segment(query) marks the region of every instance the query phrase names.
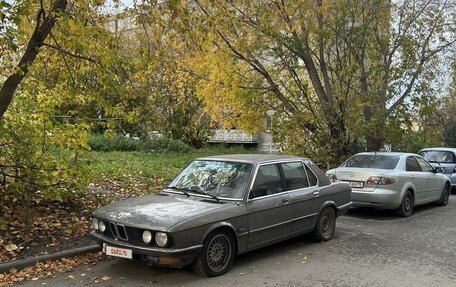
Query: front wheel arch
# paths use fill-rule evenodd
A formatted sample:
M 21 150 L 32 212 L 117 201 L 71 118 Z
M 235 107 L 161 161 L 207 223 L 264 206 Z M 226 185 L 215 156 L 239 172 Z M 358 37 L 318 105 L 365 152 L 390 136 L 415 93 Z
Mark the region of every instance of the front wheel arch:
M 201 240 L 202 245 L 209 235 L 210 235 L 215 231 L 221 231 L 225 230 L 228 232 L 230 232 L 234 239 L 235 247 L 235 252 L 237 255 L 238 251 L 239 239 L 235 230 L 234 226 L 227 222 L 218 222 L 207 229 L 203 236 Z
M 451 196 L 451 184 L 448 182 L 446 182 L 443 187 L 442 190 L 441 196 L 439 200 L 438 199 L 438 203 L 440 206 L 444 206 L 448 205 L 450 194 Z

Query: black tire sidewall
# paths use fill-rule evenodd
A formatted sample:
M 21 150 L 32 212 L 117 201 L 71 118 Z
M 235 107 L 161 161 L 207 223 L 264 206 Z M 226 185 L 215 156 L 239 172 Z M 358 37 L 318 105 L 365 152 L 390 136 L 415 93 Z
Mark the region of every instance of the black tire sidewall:
M 333 236 L 335 231 L 336 221 L 336 215 L 332 207 L 325 207 L 321 212 L 319 218 L 318 216 L 317 224 L 314 231 L 315 238 L 320 241 L 329 241 Z M 331 226 L 331 232 L 329 236 L 325 236 L 322 231 L 323 225 L 323 220 L 326 215 L 327 211 L 330 214 L 332 223 Z
M 400 207 L 401 211 L 401 216 L 406 217 L 408 217 L 412 214 L 413 210 L 414 203 L 413 201 L 413 197 L 410 191 L 406 191 L 406 193 L 405 193 Z M 406 199 L 408 196 L 410 199 L 410 209 L 408 210 L 405 209 L 405 205 Z
M 445 184 L 443 190 L 442 189 L 442 194 L 440 203 L 443 207 L 444 206 L 448 205 L 450 193 L 451 188 L 449 188 L 447 184 Z
M 195 271 L 201 275 L 209 277 L 213 277 L 222 275 L 226 273 L 231 267 L 234 260 L 235 252 L 235 243 L 233 235 L 229 232 L 222 230 L 220 231 L 215 231 L 209 234 L 205 240 L 202 248 L 201 253 L 197 258 L 194 263 L 194 267 Z M 228 240 L 230 248 L 230 256 L 227 265 L 222 270 L 218 271 L 213 271 L 209 266 L 207 259 L 207 253 L 209 246 L 210 242 L 219 234 L 223 234 Z

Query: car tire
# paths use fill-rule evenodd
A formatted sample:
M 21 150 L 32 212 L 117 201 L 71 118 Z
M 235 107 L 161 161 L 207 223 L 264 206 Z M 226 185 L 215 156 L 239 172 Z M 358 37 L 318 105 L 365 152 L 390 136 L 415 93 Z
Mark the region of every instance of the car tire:
M 312 233 L 313 236 L 315 240 L 320 242 L 323 241 L 329 241 L 333 236 L 335 231 L 336 221 L 336 214 L 333 208 L 331 207 L 325 207 L 320 213 L 319 217 L 318 217 L 316 225 Z
M 193 263 L 193 269 L 196 274 L 206 277 L 215 277 L 226 273 L 231 267 L 234 260 L 235 252 L 235 242 L 232 233 L 225 231 L 214 231 L 205 239 L 202 250 L 200 254 Z
M 448 184 L 445 184 L 443 188 L 440 200 L 439 199 L 438 203 L 440 206 L 444 206 L 448 205 L 450 193 L 450 189 L 451 190 Z
M 408 217 L 412 214 L 413 210 L 413 198 L 412 193 L 408 190 L 407 190 L 403 197 L 400 207 L 396 210 L 397 214 L 402 217 Z

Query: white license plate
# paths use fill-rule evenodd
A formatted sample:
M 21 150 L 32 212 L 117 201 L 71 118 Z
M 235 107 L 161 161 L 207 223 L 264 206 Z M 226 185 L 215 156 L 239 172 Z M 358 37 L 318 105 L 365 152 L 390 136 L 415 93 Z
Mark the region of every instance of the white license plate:
M 132 250 L 128 249 L 110 246 L 104 244 L 103 249 L 104 253 L 107 255 L 112 256 L 129 259 L 132 259 Z
M 349 185 L 354 188 L 363 188 L 363 182 L 349 182 Z

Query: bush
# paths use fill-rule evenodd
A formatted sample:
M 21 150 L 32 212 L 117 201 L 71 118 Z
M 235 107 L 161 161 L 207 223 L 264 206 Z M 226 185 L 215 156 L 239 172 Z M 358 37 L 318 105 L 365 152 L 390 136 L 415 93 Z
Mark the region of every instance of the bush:
M 190 152 L 192 149 L 191 147 L 180 140 L 176 140 L 163 137 L 159 137 L 159 138 L 143 141 L 141 147 L 141 151 L 147 152 L 158 153 L 165 153 L 169 152 L 184 153 Z
M 86 144 L 88 135 L 85 126 L 71 123 L 61 123 L 48 116 L 48 112 L 41 112 L 48 109 L 47 102 L 36 102 L 37 95 L 22 91 L 5 115 L 5 119 L 0 121 L 0 202 L 4 202 L 12 198 L 17 202 L 17 209 L 13 212 L 20 217 L 25 227 L 30 227 L 33 223 L 33 204 L 44 196 L 45 199 L 70 200 L 76 195 L 74 190 L 79 190 L 89 182 L 89 177 L 87 161 L 84 160 L 84 152 L 87 148 Z M 0 208 L 0 219 L 8 207 L 2 204 Z M 40 94 L 38 98 L 45 99 L 52 98 Z
M 88 141 L 88 144 L 92 150 L 97 151 L 141 151 L 151 153 L 165 153 L 169 152 L 184 153 L 189 152 L 192 148 L 180 140 L 175 140 L 163 137 L 143 140 L 130 138 L 122 136 L 117 136 L 111 137 L 104 135 L 95 134 L 90 137 Z
M 88 144 L 92 150 L 97 151 L 138 151 L 140 148 L 140 142 L 132 138 L 128 138 L 123 136 L 117 136 L 111 137 L 99 134 L 95 134 L 90 137 L 88 141 Z

